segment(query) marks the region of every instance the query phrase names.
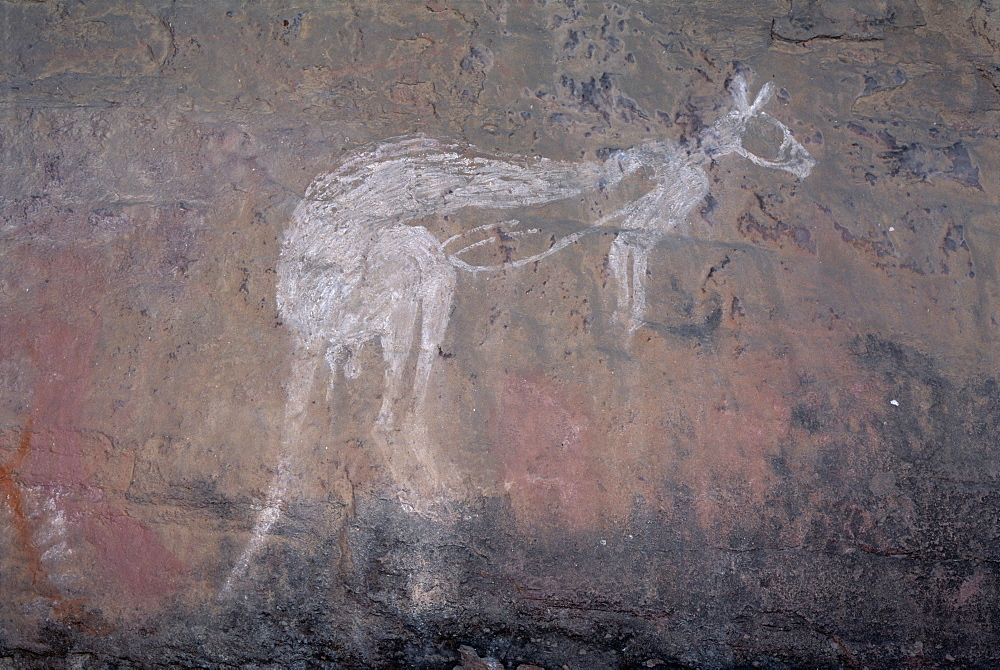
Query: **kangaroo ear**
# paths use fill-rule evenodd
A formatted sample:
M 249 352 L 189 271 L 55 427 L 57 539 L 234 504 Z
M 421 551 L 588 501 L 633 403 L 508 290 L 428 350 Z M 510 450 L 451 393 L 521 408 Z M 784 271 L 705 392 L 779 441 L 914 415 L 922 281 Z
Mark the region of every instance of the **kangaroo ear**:
M 774 88 L 772 82 L 767 82 L 759 91 L 755 100 L 750 108 L 750 113 L 757 113 L 770 101 L 774 93 Z
M 745 113 L 751 111 L 746 80 L 742 73 L 735 74 L 729 87 L 732 96 L 737 109 L 738 110 Z

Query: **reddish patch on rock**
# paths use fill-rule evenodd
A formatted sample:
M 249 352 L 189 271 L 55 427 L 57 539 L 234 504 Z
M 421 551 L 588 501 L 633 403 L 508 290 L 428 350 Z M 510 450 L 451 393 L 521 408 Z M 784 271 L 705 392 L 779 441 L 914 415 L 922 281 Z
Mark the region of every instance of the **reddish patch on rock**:
M 974 574 L 964 581 L 960 586 L 954 600 L 954 605 L 956 609 L 961 608 L 971 603 L 982 596 L 984 580 L 985 577 L 983 571 L 977 570 Z
M 26 296 L 17 313 L 6 316 L 2 355 L 29 359 L 37 372 L 31 407 L 15 455 L 0 467 L 0 486 L 37 592 L 50 600 L 59 620 L 97 633 L 108 629 L 93 616 L 85 614 L 84 600 L 66 601 L 54 577 L 77 573 L 89 578 L 73 589 L 87 594 L 99 580 L 92 579 L 94 570 L 110 578 L 93 597 L 114 597 L 116 604 L 145 608 L 175 589 L 184 566 L 147 527 L 128 517 L 120 502 L 108 499 L 108 493 L 94 482 L 90 450 L 93 440 L 86 440 L 87 408 L 93 381 L 94 356 L 102 324 L 100 309 L 103 285 L 92 280 L 101 276 L 101 269 L 73 252 L 56 252 L 49 255 L 21 259 L 18 265 L 33 270 L 21 279 Z M 48 553 L 42 544 L 57 534 L 64 545 Z M 96 565 L 85 562 L 96 557 Z
M 33 422 L 30 418 L 21 432 L 17 450 L 12 459 L 0 467 L 0 494 L 10 510 L 12 522 L 18 543 L 26 553 L 32 584 L 41 594 L 51 598 L 58 596 L 58 593 L 49 580 L 41 563 L 40 554 L 32 536 L 29 520 L 25 512 L 25 502 L 20 488 L 14 478 L 14 473 L 29 453 L 31 449 L 31 438 L 33 430 Z
M 88 541 L 96 548 L 104 573 L 126 587 L 130 596 L 137 600 L 143 598 L 158 599 L 173 592 L 177 586 L 177 578 L 185 572 L 185 565 L 163 545 L 156 533 L 109 505 L 94 505 L 82 519 Z
M 544 380 L 507 376 L 504 381 L 500 414 L 497 418 L 496 441 L 502 456 L 502 484 L 520 521 L 532 524 L 555 524 L 578 528 L 594 526 L 604 516 L 606 502 L 592 453 L 593 445 L 589 435 L 590 421 L 580 402 L 574 402 L 561 393 L 553 384 Z

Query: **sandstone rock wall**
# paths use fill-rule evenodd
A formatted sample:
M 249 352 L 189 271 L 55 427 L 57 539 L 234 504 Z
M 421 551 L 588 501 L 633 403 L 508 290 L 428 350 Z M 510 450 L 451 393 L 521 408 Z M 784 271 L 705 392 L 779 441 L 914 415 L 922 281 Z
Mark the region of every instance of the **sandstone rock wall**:
M 491 655 L 504 668 L 993 667 L 998 660 L 1000 405 L 998 328 L 1000 9 L 988 2 L 450 0 L 253 2 L 0 0 L 0 668 L 215 667 L 469 668 Z M 718 144 L 743 79 L 750 101 L 769 83 L 775 94 L 738 132 L 745 151 L 776 162 L 786 126 L 811 160 L 808 176 L 755 163 Z M 321 245 L 289 246 L 311 182 L 328 173 L 359 176 L 341 198 L 319 196 Z M 301 288 L 322 337 L 307 338 L 278 296 L 295 267 L 309 267 Z M 404 136 L 452 148 L 414 157 L 394 178 L 371 152 Z M 475 192 L 486 164 L 501 177 Z M 432 164 L 456 184 L 427 180 Z M 351 220 L 357 241 L 337 242 Z M 628 302 L 645 288 L 645 310 Z

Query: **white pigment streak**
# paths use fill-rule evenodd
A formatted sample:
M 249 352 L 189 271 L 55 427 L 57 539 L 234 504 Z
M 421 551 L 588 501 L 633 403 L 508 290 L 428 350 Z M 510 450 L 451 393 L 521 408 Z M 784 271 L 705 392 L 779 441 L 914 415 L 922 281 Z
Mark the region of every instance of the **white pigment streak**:
M 287 469 L 282 462 L 276 477 L 269 489 L 266 502 L 262 510 L 258 516 L 250 539 L 242 554 L 232 569 L 222 590 L 223 595 L 231 593 L 234 583 L 246 573 L 252 560 L 263 547 L 271 528 L 280 517 L 280 510 L 287 487 Z

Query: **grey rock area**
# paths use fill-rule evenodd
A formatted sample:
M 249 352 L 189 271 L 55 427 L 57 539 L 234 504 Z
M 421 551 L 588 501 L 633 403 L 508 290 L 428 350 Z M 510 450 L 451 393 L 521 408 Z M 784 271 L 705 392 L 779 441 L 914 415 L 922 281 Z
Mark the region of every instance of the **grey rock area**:
M 646 668 L 988 668 L 1000 666 L 1000 368 L 998 254 L 1000 250 L 1000 6 L 993 2 L 775 0 L 624 2 L 570 0 L 334 1 L 0 0 L 0 668 L 403 668 L 476 670 Z

